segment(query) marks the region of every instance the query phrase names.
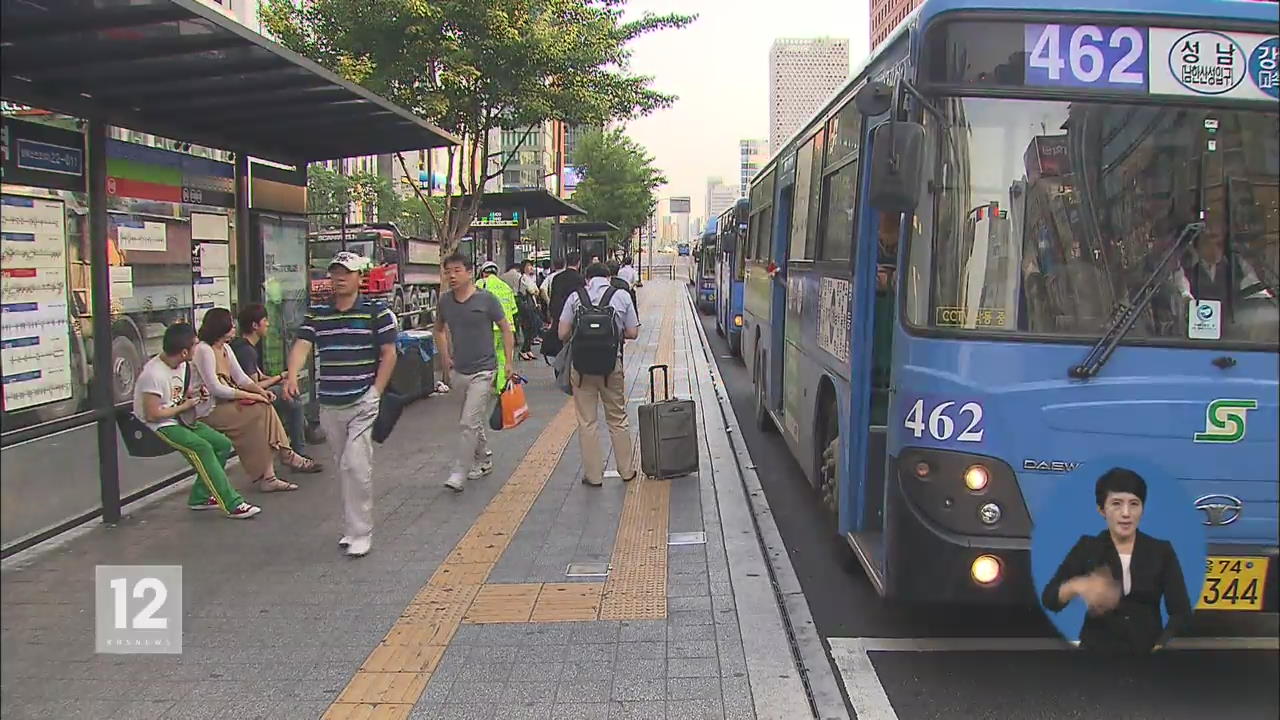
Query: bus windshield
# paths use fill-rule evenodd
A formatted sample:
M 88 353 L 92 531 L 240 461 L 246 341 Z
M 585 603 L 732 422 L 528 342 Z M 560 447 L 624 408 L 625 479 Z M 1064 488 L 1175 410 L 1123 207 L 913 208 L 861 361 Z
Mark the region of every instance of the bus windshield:
M 951 97 L 936 103 L 948 123 L 926 116 L 934 191 L 922 200 L 905 276 L 908 319 L 915 325 L 952 331 L 1095 338 L 1104 331 L 1116 304 L 1127 301 L 1153 273 L 1184 225 L 1203 219 L 1204 231 L 1160 270 L 1158 291 L 1129 334 L 1128 340 L 1171 345 L 1189 343 L 1278 344 L 1277 280 L 1280 268 L 1280 161 L 1277 114 L 1255 111 L 1125 104 Z

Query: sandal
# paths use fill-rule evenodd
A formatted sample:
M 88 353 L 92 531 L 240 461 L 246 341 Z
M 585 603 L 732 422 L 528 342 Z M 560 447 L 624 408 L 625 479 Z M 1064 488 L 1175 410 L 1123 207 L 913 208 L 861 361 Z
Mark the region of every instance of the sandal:
M 297 472 L 310 474 L 322 472 L 323 466 L 310 458 L 299 454 L 295 451 L 289 450 L 289 457 L 286 464 L 293 470 Z
M 260 492 L 265 493 L 292 491 L 299 489 L 299 485 L 291 482 L 285 481 L 277 477 L 268 479 L 264 478 L 258 478 L 254 484 L 261 483 L 259 488 Z

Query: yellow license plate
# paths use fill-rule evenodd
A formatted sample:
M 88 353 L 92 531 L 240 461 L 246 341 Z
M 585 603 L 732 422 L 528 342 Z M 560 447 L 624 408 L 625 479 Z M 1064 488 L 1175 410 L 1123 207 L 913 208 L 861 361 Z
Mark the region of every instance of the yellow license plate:
M 1206 565 L 1205 583 L 1196 609 L 1224 611 L 1261 611 L 1264 587 L 1268 566 L 1268 557 L 1208 557 Z

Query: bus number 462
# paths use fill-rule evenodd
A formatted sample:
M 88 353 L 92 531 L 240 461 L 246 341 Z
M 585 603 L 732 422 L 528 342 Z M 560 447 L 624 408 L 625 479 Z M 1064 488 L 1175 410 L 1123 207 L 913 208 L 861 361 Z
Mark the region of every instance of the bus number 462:
M 957 405 L 957 401 L 944 401 L 927 410 L 924 398 L 915 400 L 904 421 L 904 427 L 911 431 L 914 437 L 918 439 L 924 437 L 926 431 L 933 440 L 941 442 L 949 441 L 953 439 L 958 442 L 982 442 L 985 430 L 981 427 L 983 416 L 983 408 L 978 402 L 966 402 L 959 406 L 954 419 L 948 411 Z M 964 428 L 957 436 L 956 431 L 962 423 Z

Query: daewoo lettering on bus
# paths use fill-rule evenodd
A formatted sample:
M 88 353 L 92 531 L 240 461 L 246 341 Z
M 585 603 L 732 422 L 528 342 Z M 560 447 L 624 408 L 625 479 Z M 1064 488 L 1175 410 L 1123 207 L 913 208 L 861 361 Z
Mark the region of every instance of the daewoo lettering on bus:
M 1209 580 L 1241 589 L 1230 597 L 1206 591 L 1197 601 L 1200 609 L 1274 611 L 1277 604 L 1277 271 L 1280 267 L 1280 128 L 1277 121 L 1277 4 L 1221 1 L 1141 0 L 1124 5 L 1086 0 L 1063 6 L 1004 0 L 926 0 L 872 56 L 851 82 L 760 171 L 751 184 L 743 349 L 756 386 L 758 424 L 778 428 L 881 594 L 912 602 L 1032 603 L 1028 537 L 1050 491 L 1074 469 L 1100 458 L 1131 457 L 1157 461 L 1202 513 L 1211 557 L 1252 557 L 1253 563 L 1210 563 Z

